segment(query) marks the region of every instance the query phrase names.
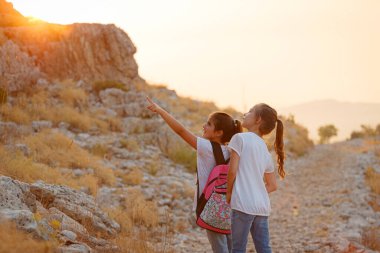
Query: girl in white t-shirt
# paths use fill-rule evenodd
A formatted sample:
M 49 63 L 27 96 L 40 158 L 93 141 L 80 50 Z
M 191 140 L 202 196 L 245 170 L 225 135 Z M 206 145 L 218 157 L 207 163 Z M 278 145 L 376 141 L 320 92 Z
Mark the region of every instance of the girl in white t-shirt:
M 202 193 L 211 170 L 216 166 L 216 162 L 214 158 L 212 146 L 210 142 L 211 141 L 221 144 L 222 151 L 225 159 L 229 159 L 229 152 L 226 145 L 234 134 L 242 131 L 241 123 L 237 120 L 234 120 L 231 116 L 223 112 L 215 112 L 210 115 L 207 122 L 203 126 L 203 137 L 197 137 L 180 123 L 170 114 L 155 103 L 149 98 L 147 98 L 149 104 L 148 109 L 160 115 L 172 130 L 197 151 L 197 169 L 199 184 L 199 194 Z M 208 238 L 214 253 L 227 253 L 231 252 L 231 235 L 220 234 L 206 229 Z M 195 192 L 194 200 L 194 204 L 193 208 L 194 212 L 199 197 Z
M 244 114 L 242 126 L 248 129 L 248 132 L 236 134 L 232 138 L 228 146 L 229 146 L 231 153 L 227 187 L 227 202 L 231 204 L 232 213 L 231 218 L 232 228 L 232 253 L 239 253 L 246 252 L 247 237 L 250 231 L 257 253 L 270 253 L 271 251 L 269 236 L 268 219 L 271 210 L 270 206 L 269 193 L 276 190 L 277 186 L 275 177 L 273 161 L 266 144 L 262 137 L 270 133 L 277 125 L 275 142 L 274 147 L 277 154 L 278 172 L 281 178 L 285 177 L 284 163 L 283 134 L 283 125 L 281 120 L 277 116 L 277 112 L 272 108 L 265 104 L 256 104 L 249 112 Z

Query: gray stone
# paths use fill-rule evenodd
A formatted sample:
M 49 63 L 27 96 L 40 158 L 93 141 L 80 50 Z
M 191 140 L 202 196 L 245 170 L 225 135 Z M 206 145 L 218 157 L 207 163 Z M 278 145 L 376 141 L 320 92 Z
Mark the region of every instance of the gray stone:
M 76 233 L 73 232 L 69 230 L 62 230 L 60 233 L 61 235 L 66 237 L 68 239 L 72 241 L 75 241 L 77 237 Z
M 32 124 L 32 129 L 36 132 L 38 132 L 44 129 L 49 129 L 53 127 L 51 126 L 53 126 L 51 121 L 33 121 Z

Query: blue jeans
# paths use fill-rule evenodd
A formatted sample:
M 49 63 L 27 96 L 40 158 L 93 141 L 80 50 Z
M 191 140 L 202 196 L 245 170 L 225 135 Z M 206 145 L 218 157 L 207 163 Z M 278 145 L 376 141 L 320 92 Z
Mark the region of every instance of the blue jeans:
M 213 252 L 214 253 L 230 253 L 231 251 L 231 234 L 229 235 L 222 234 L 207 230 L 207 236 L 212 248 Z
M 271 253 L 272 251 L 270 245 L 269 233 L 268 216 L 264 216 L 252 215 L 241 212 L 236 210 L 232 210 L 232 216 L 231 220 L 232 224 L 231 231 L 232 229 L 232 253 L 245 253 L 248 237 L 250 231 L 257 253 Z

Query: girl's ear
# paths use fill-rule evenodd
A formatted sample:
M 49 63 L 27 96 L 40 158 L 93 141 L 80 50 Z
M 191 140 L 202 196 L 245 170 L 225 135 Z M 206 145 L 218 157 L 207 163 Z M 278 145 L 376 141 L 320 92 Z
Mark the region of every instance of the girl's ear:
M 216 136 L 222 138 L 223 134 L 223 130 L 216 130 L 215 133 Z
M 262 120 L 261 116 L 256 117 L 256 120 L 255 120 L 257 124 L 260 124 Z

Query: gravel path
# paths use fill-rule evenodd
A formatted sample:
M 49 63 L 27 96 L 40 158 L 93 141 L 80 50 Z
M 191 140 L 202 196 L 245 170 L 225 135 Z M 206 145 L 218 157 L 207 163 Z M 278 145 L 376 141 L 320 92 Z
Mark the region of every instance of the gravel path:
M 270 218 L 270 228 L 272 248 L 274 252 L 372 252 L 361 245 L 363 229 L 367 227 L 380 227 L 380 213 L 372 210 L 368 203 L 370 199 L 369 189 L 365 182 L 364 173 L 368 166 L 380 170 L 380 158 L 376 156 L 371 148 L 364 149 L 366 143 L 351 141 L 336 144 L 316 146 L 308 155 L 299 159 L 288 161 L 286 165 L 288 175 L 285 180 L 279 182 L 279 189 L 271 195 L 272 211 Z M 180 252 L 211 252 L 204 232 L 196 229 L 184 235 L 187 239 L 176 249 Z M 255 252 L 251 238 L 248 245 L 247 252 Z

